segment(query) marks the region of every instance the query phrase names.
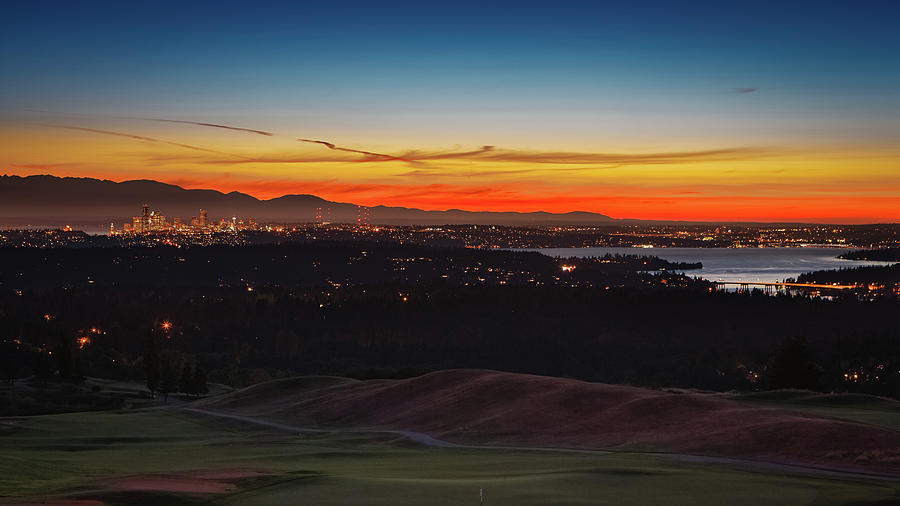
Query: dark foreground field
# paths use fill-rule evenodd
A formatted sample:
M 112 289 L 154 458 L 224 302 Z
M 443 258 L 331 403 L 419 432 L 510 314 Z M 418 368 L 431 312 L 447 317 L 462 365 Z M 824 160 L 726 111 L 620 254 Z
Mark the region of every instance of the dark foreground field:
M 487 504 L 893 504 L 900 501 L 900 481 L 897 477 L 898 403 L 863 397 L 825 397 L 795 392 L 728 398 L 719 394 L 674 393 L 486 371 L 449 371 L 406 380 L 360 382 L 336 378 L 302 378 L 272 382 L 204 401 L 128 411 L 73 413 L 0 420 L 0 498 L 0 503 L 109 504 L 478 504 L 481 489 Z M 599 451 L 545 450 L 542 446 L 606 449 Z M 789 451 L 798 452 L 795 465 L 786 465 Z M 441 440 L 461 445 L 445 447 Z

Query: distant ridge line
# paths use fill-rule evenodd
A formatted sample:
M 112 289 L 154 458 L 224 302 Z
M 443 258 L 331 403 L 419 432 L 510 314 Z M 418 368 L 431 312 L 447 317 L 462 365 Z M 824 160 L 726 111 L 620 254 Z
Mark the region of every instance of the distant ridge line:
M 227 193 L 210 189 L 189 189 L 173 184 L 147 179 L 117 181 L 84 177 L 61 177 L 45 174 L 28 176 L 0 175 L 0 197 L 4 202 L 0 215 L 0 220 L 80 220 L 84 221 L 123 220 L 137 214 L 142 203 L 149 203 L 165 215 L 186 218 L 196 215 L 200 208 L 208 209 L 211 216 L 247 216 L 261 222 L 299 223 L 312 221 L 317 207 L 328 207 L 332 221 L 342 223 L 355 223 L 358 215 L 358 204 L 331 201 L 309 194 L 288 194 L 268 199 L 262 199 L 237 191 Z M 379 205 L 369 207 L 372 224 L 410 224 L 433 225 L 467 224 L 486 225 L 594 225 L 611 224 L 617 221 L 603 214 L 579 211 L 564 213 L 500 211 L 435 210 Z
M 196 188 L 190 189 L 174 184 L 148 179 L 117 181 L 94 178 L 45 174 L 24 176 L 2 174 L 0 180 L 0 226 L 37 225 L 51 226 L 70 223 L 105 223 L 129 220 L 139 212 L 141 203 L 148 203 L 167 216 L 188 219 L 206 208 L 212 217 L 248 216 L 259 222 L 282 223 L 305 223 L 314 221 L 316 208 L 327 207 L 332 221 L 338 223 L 356 223 L 359 205 L 354 203 L 330 201 L 312 194 L 288 194 L 268 199 L 262 199 L 237 191 L 227 193 L 217 190 Z M 371 224 L 392 225 L 465 225 L 538 226 L 690 225 L 726 224 L 733 225 L 773 225 L 800 226 L 817 224 L 805 222 L 706 221 L 622 219 L 587 211 L 556 213 L 545 211 L 472 211 L 460 209 L 434 210 L 394 206 L 376 205 L 368 206 Z

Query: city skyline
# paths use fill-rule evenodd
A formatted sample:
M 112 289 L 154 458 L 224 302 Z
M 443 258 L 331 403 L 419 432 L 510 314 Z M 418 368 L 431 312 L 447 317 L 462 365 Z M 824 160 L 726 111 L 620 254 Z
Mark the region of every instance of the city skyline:
M 163 2 L 150 14 L 125 5 L 54 5 L 49 10 L 15 5 L 2 23 L 4 96 L 0 98 L 0 172 L 19 175 L 46 174 L 126 180 L 152 179 L 188 187 L 243 192 L 261 198 L 310 193 L 332 201 L 433 210 L 595 212 L 618 218 L 699 221 L 770 221 L 857 223 L 900 221 L 900 92 L 898 8 L 889 2 L 873 2 L 864 10 L 833 3 L 794 2 L 769 9 L 757 3 L 671 5 L 653 1 L 629 7 L 615 3 L 561 5 L 550 11 L 536 4 L 429 6 L 344 4 L 332 7 L 273 3 L 249 13 L 233 4 L 179 6 L 175 17 Z
M 134 2 L 46 0 L 3 4 L 0 31 L 0 504 L 516 505 L 579 504 L 896 504 L 900 496 L 900 2 L 819 0 L 475 2 L 216 0 Z

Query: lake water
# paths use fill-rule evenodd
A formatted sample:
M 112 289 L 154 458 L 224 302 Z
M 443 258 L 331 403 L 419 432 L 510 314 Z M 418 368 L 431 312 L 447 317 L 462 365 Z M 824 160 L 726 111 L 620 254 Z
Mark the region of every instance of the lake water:
M 835 257 L 851 250 L 839 248 L 643 248 L 629 248 L 545 248 L 531 249 L 551 256 L 566 257 L 583 257 L 602 256 L 608 254 L 627 254 L 656 256 L 665 260 L 676 262 L 702 262 L 704 268 L 697 270 L 684 271 L 691 276 L 698 276 L 713 281 L 748 282 L 780 282 L 806 272 L 827 269 L 835 269 L 868 265 L 889 265 L 893 262 L 860 261 L 844 260 Z

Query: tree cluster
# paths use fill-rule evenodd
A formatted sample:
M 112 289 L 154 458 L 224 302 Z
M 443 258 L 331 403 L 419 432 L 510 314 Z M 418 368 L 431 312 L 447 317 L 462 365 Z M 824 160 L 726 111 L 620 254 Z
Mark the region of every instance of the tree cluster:
M 163 394 L 164 402 L 168 402 L 169 393 L 181 393 L 192 396 L 199 396 L 208 393 L 206 373 L 200 364 L 188 357 L 169 350 L 161 350 L 161 338 L 152 334 L 146 339 L 142 358 L 147 387 L 152 398 L 158 393 Z
M 854 298 L 833 299 L 710 292 L 705 282 L 672 286 L 680 278 L 642 274 L 643 258 L 582 259 L 573 272 L 562 272 L 557 259 L 529 253 L 416 248 L 371 249 L 371 245 L 267 246 L 258 248 L 113 250 L 70 253 L 45 250 L 22 260 L 20 277 L 3 261 L 0 290 L 0 343 L 13 359 L 8 377 L 53 376 L 68 352 L 62 368 L 66 377 L 91 376 L 145 380 L 153 393 L 202 393 L 199 378 L 241 386 L 268 378 L 296 374 L 350 374 L 360 377 L 403 377 L 416 372 L 447 368 L 486 368 L 655 387 L 688 387 L 721 390 L 788 386 L 900 396 L 900 329 L 896 324 L 900 303 L 893 298 L 864 303 Z M 58 336 L 74 336 L 91 327 L 102 328 L 85 347 L 54 350 Z M 532 283 L 479 283 L 498 271 L 543 274 Z M 58 268 L 53 262 L 91 267 L 52 281 Z M 39 289 L 18 288 L 9 283 L 20 278 L 38 279 Z M 74 283 L 76 275 L 86 279 L 107 268 L 113 273 Z M 455 279 L 435 275 L 447 269 L 461 276 Z M 857 380 L 847 381 L 848 371 L 856 371 Z M 331 276 L 340 272 L 356 281 Z M 807 344 L 790 341 L 804 335 Z

